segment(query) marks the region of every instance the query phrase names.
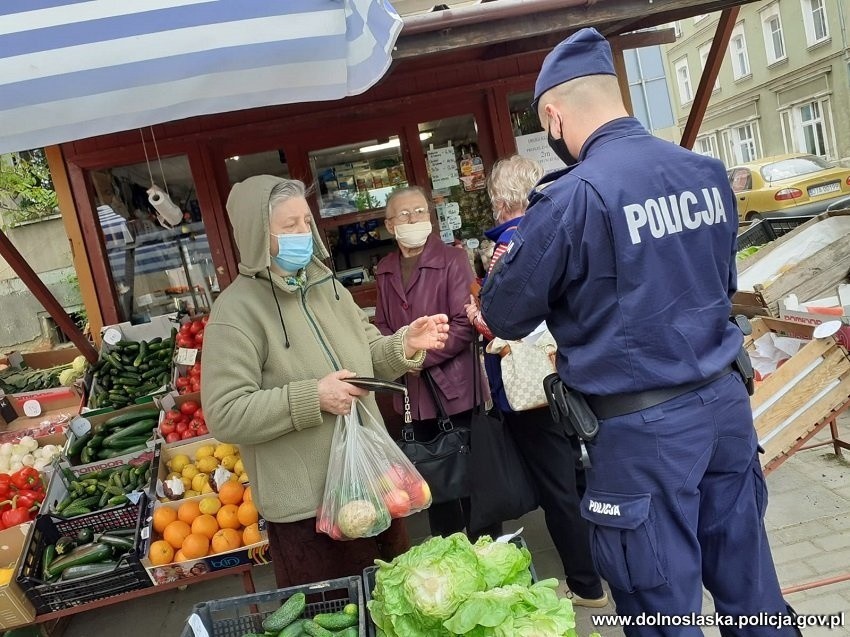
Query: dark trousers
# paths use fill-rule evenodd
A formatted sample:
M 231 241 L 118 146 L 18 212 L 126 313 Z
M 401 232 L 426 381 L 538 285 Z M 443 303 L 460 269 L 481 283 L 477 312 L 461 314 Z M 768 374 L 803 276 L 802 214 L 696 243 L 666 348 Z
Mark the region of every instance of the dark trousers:
M 470 540 L 474 543 L 481 535 L 490 535 L 493 539 L 502 534 L 502 523 L 495 524 L 483 529 L 470 529 L 470 500 L 469 497 L 431 505 L 428 510 L 428 516 L 431 535 L 439 535 L 444 537 L 466 529 Z M 428 441 L 436 437 L 440 432 L 436 418 L 412 422 L 414 433 L 417 440 Z M 449 416 L 453 425 L 469 427 L 471 423 L 471 410 Z
M 571 591 L 582 597 L 595 599 L 603 595 L 601 580 L 594 567 L 589 542 L 589 526 L 581 516 L 580 505 L 586 486 L 584 469 L 579 468 L 580 447 L 577 438 L 566 435 L 564 427 L 552 420 L 548 407 L 522 412 L 505 412 L 504 417 L 528 468 L 529 474 L 537 489 L 541 507 L 544 511 L 547 528 L 561 559 L 567 583 Z

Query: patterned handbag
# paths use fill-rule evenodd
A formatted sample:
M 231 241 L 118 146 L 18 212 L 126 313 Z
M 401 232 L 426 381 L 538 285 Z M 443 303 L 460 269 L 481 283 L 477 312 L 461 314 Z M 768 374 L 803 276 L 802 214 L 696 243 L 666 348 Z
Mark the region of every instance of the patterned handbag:
M 502 378 L 506 396 L 511 408 L 515 411 L 527 411 L 548 405 L 543 385 L 544 378 L 556 371 L 555 362 L 557 347 L 553 335 L 546 329 L 534 342 L 507 341 L 495 337 L 487 346 L 486 352 L 500 355 Z

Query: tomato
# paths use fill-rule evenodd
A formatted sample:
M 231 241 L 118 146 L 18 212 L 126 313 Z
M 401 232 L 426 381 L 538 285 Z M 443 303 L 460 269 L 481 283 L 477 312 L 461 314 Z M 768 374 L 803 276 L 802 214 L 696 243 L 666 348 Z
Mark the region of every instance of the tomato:
M 203 409 L 199 408 L 194 414 L 194 418 L 201 420 L 203 422 L 204 418 L 204 414 Z
M 182 325 L 179 331 L 179 334 L 188 334 L 190 333 L 191 323 L 187 323 L 183 325 Z
M 183 440 L 187 440 L 196 437 L 196 432 L 191 429 L 188 429 L 181 434 L 181 439 Z
M 173 421 L 165 420 L 160 426 L 160 430 L 163 436 L 167 436 L 172 433 L 176 430 L 176 425 Z
M 189 431 L 189 427 L 188 423 L 184 422 L 181 422 L 176 425 L 176 427 L 175 431 L 182 436 L 186 431 Z
M 186 376 L 181 376 L 176 379 L 175 384 L 178 390 L 182 389 L 186 389 L 190 384 L 190 378 Z
M 206 425 L 204 423 L 203 425 L 199 427 L 196 433 L 199 436 L 205 435 L 209 433 L 209 431 Z
M 194 346 L 194 340 L 191 334 L 178 334 L 176 339 L 176 343 L 177 347 L 181 348 L 185 348 L 192 349 Z
M 192 416 L 200 408 L 200 404 L 197 401 L 189 400 L 180 405 L 179 409 L 182 414 Z
M 190 422 L 189 424 L 189 428 L 194 431 L 196 431 L 204 424 L 203 420 L 201 420 L 197 418 L 193 418 Z
M 176 442 L 182 439 L 180 434 L 176 432 L 172 432 L 166 436 L 166 443 L 170 443 Z
M 190 333 L 194 335 L 203 330 L 204 326 L 200 319 L 192 322 L 189 329 Z
M 204 331 L 202 330 L 195 334 L 195 344 L 196 348 L 201 348 L 201 347 L 203 343 Z
M 190 369 L 188 373 L 188 377 L 190 380 L 199 378 L 201 374 L 201 370 L 199 366 L 196 365 L 191 368 Z
M 191 419 L 191 417 L 183 414 L 179 412 L 173 412 L 174 414 L 173 419 L 175 423 L 188 423 Z
M 194 381 L 193 381 L 191 385 L 191 391 L 194 392 L 199 392 L 201 388 L 200 386 L 200 382 Z
M 204 317 L 200 319 L 202 324 L 205 326 L 206 326 L 209 320 L 209 316 L 204 316 Z

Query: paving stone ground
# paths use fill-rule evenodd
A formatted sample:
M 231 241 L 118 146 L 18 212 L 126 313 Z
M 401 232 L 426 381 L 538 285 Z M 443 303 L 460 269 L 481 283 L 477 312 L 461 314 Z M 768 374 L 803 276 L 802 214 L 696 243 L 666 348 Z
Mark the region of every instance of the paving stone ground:
M 845 452 L 844 459 L 837 458 L 829 446 L 799 452 L 768 476 L 769 502 L 766 519 L 781 585 L 787 587 L 850 573 L 850 452 Z M 189 611 L 196 602 L 244 594 L 239 578 L 230 578 L 191 586 L 182 591 L 167 592 L 75 616 L 65 633 L 65 637 L 96 637 L 119 634 L 125 637 L 178 637 L 181 633 Z M 803 630 L 806 637 L 836 637 L 850 634 L 850 580 L 845 582 L 790 594 L 786 598 L 799 613 L 831 614 L 846 611 L 848 625 L 837 630 L 813 629 Z M 520 525 L 525 529 L 523 534 L 532 552 L 539 577 L 563 577 L 560 561 L 546 530 L 541 512 L 537 511 L 507 526 L 512 529 Z M 621 629 L 597 629 L 592 624 L 592 614 L 614 613 L 613 604 L 601 611 L 577 608 L 579 636 L 584 637 L 595 631 L 606 637 L 622 637 Z M 274 589 L 274 581 L 270 566 L 253 569 L 257 591 Z M 409 520 L 412 537 L 422 538 L 427 534 L 427 523 L 422 515 Z M 712 600 L 706 593 L 703 613 L 713 612 Z M 846 439 L 850 430 L 850 418 L 844 418 L 841 429 Z M 719 631 L 706 629 L 705 634 L 711 637 L 719 635 Z M 822 434 L 816 441 L 826 439 Z

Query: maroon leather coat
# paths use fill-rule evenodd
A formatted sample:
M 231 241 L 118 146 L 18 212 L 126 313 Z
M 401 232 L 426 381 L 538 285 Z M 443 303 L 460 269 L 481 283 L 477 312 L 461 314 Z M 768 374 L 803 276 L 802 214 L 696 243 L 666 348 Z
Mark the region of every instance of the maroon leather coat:
M 424 365 L 435 382 L 446 413 L 450 416 L 473 408 L 473 359 L 471 344 L 475 333 L 468 320 L 464 307 L 469 301 L 471 283 L 474 277 L 466 251 L 445 244 L 433 233 L 429 238 L 405 289 L 401 278 L 400 253 L 397 251 L 381 259 L 376 271 L 378 295 L 375 324 L 383 334 L 389 335 L 421 316 L 442 313 L 450 318 L 450 330 L 445 349 L 427 352 Z M 436 418 L 436 407 L 423 377 L 407 374 L 405 378 L 409 394 L 413 420 L 424 420 Z M 403 398 L 396 396 L 393 404 L 399 413 L 403 413 Z

